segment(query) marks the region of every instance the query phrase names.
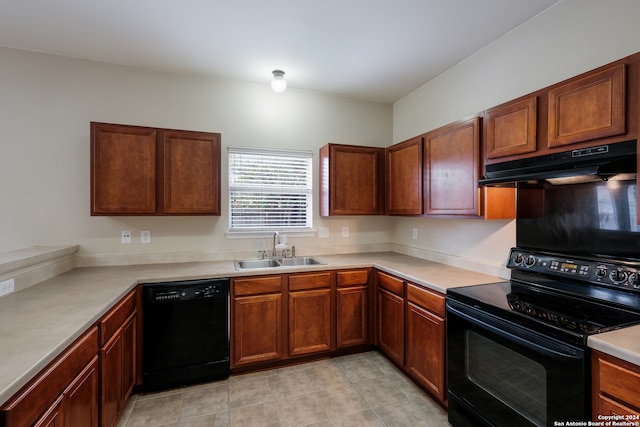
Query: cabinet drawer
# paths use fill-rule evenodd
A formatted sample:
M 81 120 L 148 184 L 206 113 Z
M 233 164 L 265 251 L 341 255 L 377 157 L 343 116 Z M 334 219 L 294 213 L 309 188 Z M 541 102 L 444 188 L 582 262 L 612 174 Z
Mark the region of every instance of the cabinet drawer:
M 640 373 L 622 367 L 603 359 L 599 359 L 598 363 L 600 392 L 615 398 L 617 400 L 635 408 L 640 408 Z
M 260 294 L 277 293 L 281 292 L 281 276 L 277 275 L 276 276 L 256 277 L 240 279 L 234 279 L 233 282 L 234 295 L 236 296 L 255 295 Z
M 394 277 L 381 272 L 377 272 L 377 285 L 399 296 L 404 296 L 403 287 L 403 280 Z
M 336 273 L 337 287 L 346 286 L 363 285 L 367 285 L 368 281 L 369 269 L 363 269 L 361 270 L 339 271 Z
M 290 291 L 296 291 L 310 289 L 322 288 L 326 288 L 331 286 L 331 272 L 325 272 L 323 273 L 318 273 L 294 275 L 289 276 L 289 283 L 288 281 Z
M 136 295 L 135 291 L 132 291 L 127 295 L 114 307 L 99 321 L 100 342 L 100 346 L 103 346 L 113 335 L 128 317 L 132 314 L 136 307 Z
M 5 426 L 9 427 L 30 425 L 47 410 L 69 385 L 73 380 L 98 353 L 98 331 L 95 326 L 90 329 L 57 358 L 21 391 L 2 407 L 0 415 L 0 420 L 4 419 Z
M 412 284 L 408 284 L 407 289 L 407 298 L 409 302 L 411 302 L 444 318 L 445 316 L 445 298 L 444 296 L 434 292 Z

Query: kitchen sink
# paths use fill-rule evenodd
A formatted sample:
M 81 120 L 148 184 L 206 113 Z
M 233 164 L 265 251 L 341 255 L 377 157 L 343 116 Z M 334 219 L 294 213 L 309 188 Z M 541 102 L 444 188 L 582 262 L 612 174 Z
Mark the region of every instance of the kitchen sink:
M 304 257 L 282 258 L 250 259 L 233 261 L 236 269 L 236 270 L 240 270 L 262 268 L 273 268 L 291 266 L 324 265 L 327 263 L 315 257 Z
M 284 266 L 293 266 L 314 265 L 325 265 L 326 263 L 316 258 L 312 257 L 296 257 L 292 258 L 283 258 L 278 261 Z

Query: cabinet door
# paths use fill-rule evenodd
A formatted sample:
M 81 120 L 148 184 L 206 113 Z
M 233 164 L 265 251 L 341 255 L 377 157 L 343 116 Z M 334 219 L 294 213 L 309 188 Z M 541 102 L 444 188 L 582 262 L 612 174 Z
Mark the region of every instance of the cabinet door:
M 386 148 L 386 181 L 387 189 L 386 193 L 387 213 L 391 215 L 419 215 L 423 213 L 423 162 L 422 157 L 423 144 L 422 137 L 418 137 Z
M 384 148 L 329 144 L 321 148 L 320 153 L 320 215 L 324 216 L 333 215 L 375 215 L 384 214 Z
M 367 297 L 368 292 L 366 286 L 357 286 L 355 287 L 339 287 L 337 290 L 336 309 L 337 307 L 337 346 L 338 348 L 367 343 L 367 323 L 368 325 L 367 314 L 368 310 Z
M 289 355 L 293 356 L 331 350 L 331 288 L 309 290 L 292 292 L 289 293 Z
M 152 128 L 97 123 L 91 122 L 91 215 L 136 214 L 152 214 L 156 212 L 156 130 Z
M 623 134 L 626 130 L 625 121 L 626 91 L 626 64 L 620 64 L 588 73 L 582 77 L 569 80 L 566 84 L 549 90 L 548 97 L 548 138 L 547 143 L 549 147 L 556 147 Z
M 424 200 L 425 204 L 424 213 L 435 215 L 479 215 L 478 200 L 479 154 L 479 136 L 480 122 L 478 117 L 472 119 L 452 124 L 426 134 L 424 138 L 425 188 Z
M 68 388 L 64 391 L 64 418 L 66 427 L 84 426 L 89 427 L 97 427 L 99 418 L 98 415 L 98 402 L 99 398 L 98 385 L 99 380 L 98 369 L 98 357 L 96 356 L 93 360 L 78 376 Z
M 134 312 L 122 326 L 122 387 L 121 398 L 119 408 L 119 412 L 121 413 L 127 401 L 131 395 L 136 382 L 136 376 L 137 372 L 136 365 L 137 353 L 136 349 L 137 333 L 137 312 Z
M 385 354 L 392 360 L 400 365 L 404 365 L 404 302 L 403 298 L 378 287 L 377 294 L 377 310 L 378 320 L 377 325 L 378 345 Z
M 101 380 L 101 426 L 113 426 L 118 417 L 123 384 L 122 379 L 123 357 L 123 338 L 121 333 L 116 333 L 106 345 L 100 350 Z
M 408 303 L 407 310 L 406 338 L 407 342 L 406 351 L 406 367 L 410 374 L 429 390 L 442 402 L 446 400 L 445 369 L 445 320 L 412 303 Z
M 493 159 L 536 152 L 537 144 L 536 140 L 537 132 L 537 96 L 529 96 L 529 97 L 512 101 L 490 109 L 486 111 L 486 126 L 485 159 Z
M 244 365 L 254 363 L 282 359 L 282 353 L 282 293 L 261 295 L 237 297 L 234 300 L 233 366 Z
M 220 215 L 220 134 L 184 131 L 174 131 L 164 130 L 162 134 L 163 142 L 164 175 L 163 182 L 163 212 L 173 214 L 201 214 Z
M 33 425 L 33 427 L 65 427 L 64 422 L 64 413 L 63 409 L 64 405 L 63 400 L 63 396 L 60 396 L 47 410 Z

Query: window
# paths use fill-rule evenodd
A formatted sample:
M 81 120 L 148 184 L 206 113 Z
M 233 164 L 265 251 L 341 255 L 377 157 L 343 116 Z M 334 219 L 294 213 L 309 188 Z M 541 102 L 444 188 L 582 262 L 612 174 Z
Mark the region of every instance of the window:
M 312 152 L 306 151 L 272 150 L 252 148 L 229 147 L 229 231 L 282 230 L 309 230 L 312 226 Z

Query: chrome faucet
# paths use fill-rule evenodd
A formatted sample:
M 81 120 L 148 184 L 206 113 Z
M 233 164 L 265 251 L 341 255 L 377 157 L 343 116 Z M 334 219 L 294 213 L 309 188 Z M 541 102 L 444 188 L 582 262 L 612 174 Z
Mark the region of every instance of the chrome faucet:
M 278 243 L 278 239 L 279 235 L 278 231 L 276 231 L 274 232 L 273 241 L 273 247 L 272 256 L 275 257 L 277 256 L 276 250 L 276 246 Z

